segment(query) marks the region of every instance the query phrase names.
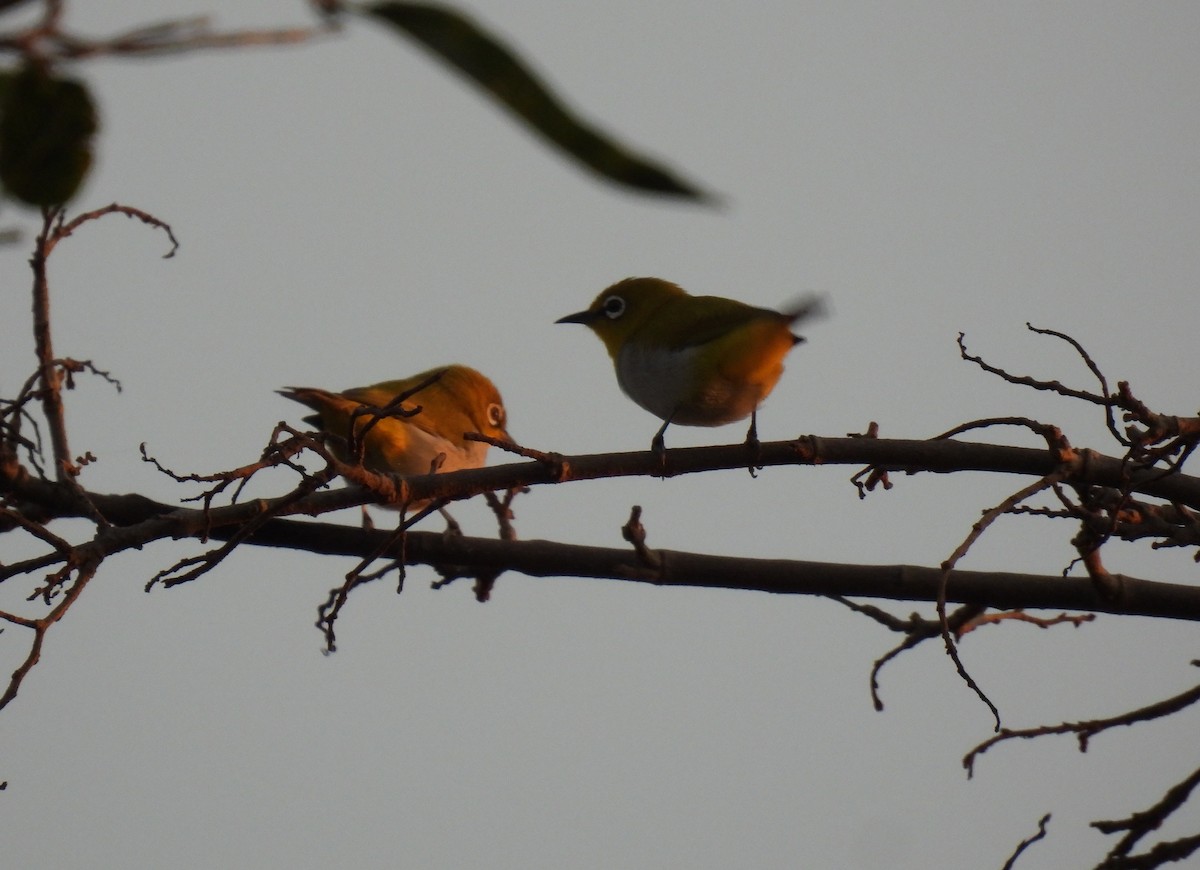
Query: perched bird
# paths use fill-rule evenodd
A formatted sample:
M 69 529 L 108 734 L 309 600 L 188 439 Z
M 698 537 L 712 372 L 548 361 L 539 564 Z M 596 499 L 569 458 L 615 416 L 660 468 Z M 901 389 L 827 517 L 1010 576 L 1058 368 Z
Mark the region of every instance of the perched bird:
M 457 364 L 426 371 L 408 378 L 387 381 L 338 393 L 307 387 L 289 387 L 277 392 L 307 406 L 317 412 L 304 420 L 323 431 L 334 453 L 344 461 L 354 460 L 348 449 L 353 440 L 359 447 L 363 466 L 373 471 L 415 475 L 481 467 L 485 462 L 488 444 L 463 438 L 469 431 L 507 440 L 505 408 L 497 388 L 486 376 L 471 368 Z M 393 405 L 400 395 L 413 390 L 412 395 Z M 355 436 L 351 437 L 352 419 Z M 355 416 L 356 409 L 366 409 Z
M 783 312 L 755 307 L 722 297 L 688 295 L 681 287 L 658 278 L 625 278 L 601 292 L 586 310 L 560 318 L 557 323 L 582 323 L 592 330 L 603 342 L 612 359 L 620 388 L 635 402 L 664 421 L 653 440 L 652 449 L 661 455 L 664 448 L 663 435 L 669 425 L 716 426 L 752 417 L 746 443 L 757 445 L 756 410 L 781 377 L 784 356 L 803 339 L 791 331 L 792 325 L 819 312 L 820 300 L 812 297 Z

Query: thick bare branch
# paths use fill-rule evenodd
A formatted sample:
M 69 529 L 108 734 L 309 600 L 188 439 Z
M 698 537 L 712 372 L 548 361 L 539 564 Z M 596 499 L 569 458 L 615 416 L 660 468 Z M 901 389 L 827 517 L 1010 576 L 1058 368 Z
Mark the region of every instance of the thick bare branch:
M 377 501 L 379 497 L 366 489 L 348 488 L 192 512 L 139 497 L 89 493 L 90 500 L 113 526 L 95 542 L 109 553 L 161 539 L 209 535 L 226 540 L 237 524 L 269 514 L 315 514 Z M 1194 589 L 1122 578 L 1119 595 L 1104 602 L 1087 579 L 1043 578 L 1028 583 L 1005 580 L 1019 575 L 995 574 L 977 589 L 962 586 L 963 572 L 954 572 L 947 587 L 947 600 L 1001 609 L 1042 608 L 1195 618 L 1200 592 Z M 915 469 L 918 459 L 931 469 L 950 464 L 1031 472 L 1049 470 L 1046 451 L 948 441 L 932 442 L 809 438 L 761 445 L 765 464 L 833 463 L 891 465 Z M 719 575 L 734 565 L 703 558 L 700 584 L 902 600 L 935 600 L 937 570 L 843 566 L 841 575 L 856 578 L 849 584 L 800 582 L 754 568 L 754 574 L 745 574 L 746 564 L 740 564 L 737 583 Z M 644 579 L 645 566 L 625 566 L 629 551 L 616 551 L 621 561 L 606 556 L 605 571 L 589 573 L 594 564 L 583 556 L 591 550 L 547 543 L 488 541 L 509 549 L 486 550 L 490 565 L 480 559 L 482 541 L 467 545 L 446 542 L 427 550 L 413 543 L 421 533 L 411 533 L 407 556 L 417 562 L 463 565 L 476 569 L 500 567 L 529 573 L 530 558 L 568 576 L 593 576 Z M 409 478 L 402 482 L 412 500 L 449 500 L 491 490 L 555 482 L 555 471 L 538 461 Z M 245 540 L 251 543 L 362 556 L 381 543 L 369 530 L 269 520 Z M 79 516 L 81 507 L 53 484 L 27 475 L 5 475 L 6 466 L 0 463 L 0 492 L 15 506 L 29 502 L 50 516 Z M 648 452 L 567 457 L 568 480 L 637 473 L 655 476 L 659 469 L 657 457 Z M 668 450 L 669 462 L 690 472 L 720 467 L 744 468 L 744 445 Z M 1121 462 L 1085 452 L 1071 473 L 1081 480 L 1114 483 L 1122 476 Z M 1200 501 L 1198 480 L 1179 474 L 1146 482 L 1145 489 L 1183 502 Z M 673 574 L 660 582 L 688 583 L 695 579 Z M 345 542 L 330 550 L 321 549 L 334 536 Z M 895 580 L 920 576 L 917 587 Z M 358 478 L 387 478 L 358 469 Z M 924 586 L 930 575 L 911 573 L 933 570 L 934 585 Z M 789 563 L 806 573 L 814 563 Z
M 1062 464 L 1046 450 L 950 440 L 938 441 L 922 440 L 803 437 L 794 440 L 762 443 L 760 460 L 765 467 L 792 465 L 871 465 L 907 473 L 928 472 L 977 471 L 1045 476 Z M 413 476 L 403 479 L 413 501 L 432 499 L 456 500 L 487 491 L 505 491 L 514 486 L 532 486 L 621 476 L 657 476 L 662 472 L 658 457 L 650 451 L 563 457 L 563 466 L 539 462 L 515 463 L 434 475 Z M 1073 485 L 1127 486 L 1132 491 L 1200 511 L 1200 478 L 1178 473 L 1164 478 L 1152 470 L 1131 469 L 1119 459 L 1104 456 L 1089 450 L 1079 450 L 1064 480 Z M 671 476 L 745 467 L 745 444 L 671 449 L 664 452 Z M 305 512 L 315 513 L 372 503 L 379 499 L 366 489 L 349 488 L 316 495 L 304 504 Z M 79 516 L 56 489 L 26 482 L 20 489 L 25 498 L 45 505 L 60 516 Z M 135 506 L 135 502 L 121 503 L 121 498 L 91 494 L 96 503 L 105 502 L 105 514 L 112 522 L 121 522 L 123 506 Z M 0 467 L 0 495 L 13 491 L 17 479 Z M 387 476 L 354 472 L 354 481 L 380 480 Z M 343 476 L 352 467 L 338 467 Z

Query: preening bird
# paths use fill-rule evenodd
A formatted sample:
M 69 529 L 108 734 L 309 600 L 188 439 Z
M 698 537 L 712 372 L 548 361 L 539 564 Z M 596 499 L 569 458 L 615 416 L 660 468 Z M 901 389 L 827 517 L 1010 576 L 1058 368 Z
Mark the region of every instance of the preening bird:
M 586 310 L 560 318 L 557 323 L 583 323 L 601 339 L 613 361 L 619 386 L 635 403 L 664 421 L 652 442 L 652 449 L 661 454 L 664 449 L 663 437 L 668 425 L 717 426 L 751 417 L 746 443 L 757 445 L 756 411 L 782 375 L 784 356 L 804 339 L 791 331 L 794 325 L 819 313 L 822 301 L 812 296 L 783 311 L 761 308 L 723 297 L 690 295 L 677 285 L 656 277 L 625 278 L 600 293 Z
M 414 376 L 336 392 L 307 387 L 289 387 L 277 392 L 316 411 L 304 420 L 324 432 L 331 450 L 343 461 L 353 461 L 347 449 L 352 440 L 360 445 L 363 466 L 373 471 L 415 475 L 482 467 L 490 445 L 464 438 L 465 433 L 478 433 L 507 441 L 506 413 L 499 391 L 487 377 L 472 368 L 456 364 L 428 370 Z M 380 416 L 367 412 L 353 416 L 357 408 L 383 409 L 399 396 L 427 382 L 425 386 L 400 403 L 399 409 L 407 413 L 419 407 L 419 412 L 408 416 Z M 351 439 L 352 420 L 355 428 Z

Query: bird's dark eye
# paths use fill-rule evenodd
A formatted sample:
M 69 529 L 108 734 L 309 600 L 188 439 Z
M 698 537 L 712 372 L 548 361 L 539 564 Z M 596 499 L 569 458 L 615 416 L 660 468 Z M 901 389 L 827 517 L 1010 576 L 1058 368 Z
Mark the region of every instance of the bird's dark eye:
M 602 304 L 602 311 L 608 318 L 614 320 L 622 316 L 626 309 L 626 302 L 621 296 L 614 295 L 606 298 Z
M 501 405 L 494 403 L 490 403 L 487 409 L 487 417 L 488 421 L 493 427 L 502 428 L 505 420 L 505 410 Z

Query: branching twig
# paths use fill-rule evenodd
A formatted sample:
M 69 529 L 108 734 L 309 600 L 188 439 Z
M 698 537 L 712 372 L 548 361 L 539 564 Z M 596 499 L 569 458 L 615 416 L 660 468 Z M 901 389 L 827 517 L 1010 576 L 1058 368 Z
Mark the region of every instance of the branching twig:
M 50 10 L 37 25 L 19 33 L 0 35 L 0 50 L 15 51 L 45 59 L 62 59 L 77 60 L 101 56 L 140 57 L 182 53 L 201 50 L 301 44 L 338 30 L 340 26 L 333 16 L 325 16 L 320 26 L 220 32 L 213 29 L 207 16 L 173 20 L 138 27 L 105 39 L 76 36 L 63 31 L 59 24 L 58 3 L 49 3 Z
M 856 487 L 860 501 L 865 499 L 868 493 L 873 491 L 878 486 L 882 486 L 885 491 L 890 490 L 892 486 L 887 469 L 880 468 L 873 466 L 868 466 L 855 473 L 851 478 L 851 483 Z M 878 439 L 879 425 L 876 421 L 871 421 L 864 433 L 848 433 L 846 437 L 870 439 Z
M 1155 805 L 1144 811 L 1134 813 L 1126 819 L 1093 822 L 1091 826 L 1106 834 L 1112 834 L 1124 831 L 1125 835 L 1115 844 L 1097 870 L 1122 870 L 1139 867 L 1156 867 L 1168 862 L 1181 860 L 1191 855 L 1200 845 L 1200 834 L 1178 840 L 1158 844 L 1142 855 L 1130 856 L 1130 852 L 1142 838 L 1151 832 L 1160 828 L 1167 818 L 1186 803 L 1192 792 L 1200 782 L 1200 769 L 1196 769 L 1182 781 L 1169 789 Z
M 413 417 L 421 413 L 423 409 L 420 405 L 413 408 L 404 408 L 403 403 L 440 380 L 447 370 L 441 369 L 434 372 L 413 387 L 404 390 L 395 396 L 386 404 L 380 407 L 360 403 L 351 413 L 347 425 L 346 442 L 348 455 L 354 464 L 362 464 L 367 434 L 384 419 L 404 419 Z M 370 418 L 359 428 L 358 420 L 363 417 Z
M 943 623 L 938 619 L 925 619 L 915 612 L 906 619 L 902 619 L 875 606 L 856 602 L 840 595 L 830 595 L 829 597 L 856 612 L 869 617 L 893 631 L 906 633 L 906 638 L 900 644 L 875 661 L 870 673 L 870 692 L 873 705 L 877 712 L 885 709 L 879 691 L 880 687 L 878 677 L 882 667 L 902 653 L 917 646 L 924 641 L 941 636 Z M 981 614 L 983 608 L 973 605 L 964 605 L 947 616 L 946 623 L 956 635 Z
M 1102 395 L 1067 387 L 1057 380 L 1044 381 L 1028 376 L 1013 375 L 1003 369 L 991 365 L 978 356 L 968 353 L 965 342 L 965 333 L 960 332 L 958 336 L 958 345 L 962 359 L 975 364 L 985 371 L 1013 384 L 1029 387 L 1041 391 L 1049 391 L 1065 397 L 1075 398 L 1106 407 L 1113 403 L 1113 398 L 1106 392 Z M 1083 355 L 1086 363 L 1096 371 L 1089 358 L 1073 340 L 1048 330 L 1039 330 L 1027 324 L 1031 331 L 1042 332 L 1060 337 L 1072 342 Z
M 511 507 L 516 495 L 529 492 L 529 487 L 510 487 L 502 500 L 493 492 L 484 492 L 483 496 L 496 518 L 498 525 L 498 533 L 501 540 L 512 541 L 518 540 L 514 524 L 514 514 Z M 473 589 L 476 600 L 481 603 L 487 602 L 502 571 L 489 571 L 476 574 Z
M 1095 613 L 1075 614 L 1062 613 L 1053 617 L 1036 617 L 1019 610 L 981 614 L 962 626 L 956 635 L 959 639 L 964 635 L 984 625 L 996 624 L 1007 621 L 1018 621 L 1028 623 L 1044 629 L 1063 624 L 1068 624 L 1078 628 L 1084 623 L 1093 621 L 1096 617 Z
M 974 524 L 968 536 L 942 565 L 943 572 L 937 600 L 937 611 L 941 626 L 941 633 L 947 653 L 953 661 L 960 676 L 993 713 L 996 731 L 1001 730 L 1001 721 L 998 709 L 982 690 L 966 669 L 959 656 L 946 613 L 946 589 L 951 572 L 973 544 L 992 523 L 1014 506 L 1061 481 L 1064 472 L 1055 472 L 1011 495 L 998 505 L 984 512 L 983 516 Z
M 1028 739 L 1053 734 L 1076 734 L 1081 752 L 1086 752 L 1091 738 L 1102 732 L 1118 726 L 1127 726 L 1164 717 L 1180 711 L 1200 700 L 1200 684 L 1180 694 L 1114 717 L 1021 729 L 1003 729 L 968 752 L 962 761 L 969 778 L 973 775 L 975 760 L 993 746 L 1001 742 L 1016 738 Z
M 12 675 L 5 691 L 0 697 L 0 711 L 15 698 L 23 681 L 40 659 L 40 655 L 46 634 L 52 626 L 60 620 L 75 602 L 94 576 L 100 560 L 89 557 L 81 560 L 76 569 L 76 580 L 68 589 L 60 602 L 46 615 L 37 619 L 29 619 L 12 614 L 0 612 L 0 618 L 10 623 L 32 629 L 34 634 L 29 653 Z
M 318 606 L 318 619 L 315 624 L 324 636 L 326 653 L 336 652 L 336 638 L 335 625 L 351 591 L 355 588 L 381 578 L 393 570 L 398 571 L 397 594 L 402 593 L 406 574 L 404 553 L 408 530 L 443 506 L 433 501 L 411 517 L 405 518 L 403 509 L 397 528 L 387 536 L 345 576 L 344 581 L 340 586 L 331 589 L 325 602 Z M 394 552 L 398 549 L 400 554 L 377 571 L 367 573 L 367 568 L 386 553 Z
M 185 473 L 176 472 L 148 453 L 145 442 L 138 445 L 142 461 L 151 464 L 161 473 L 180 483 L 212 483 L 217 484 L 197 495 L 181 498 L 182 503 L 202 501 L 204 511 L 209 512 L 216 498 L 230 486 L 236 484 L 236 488 L 230 499 L 231 504 L 237 503 L 243 489 L 259 471 L 284 465 L 300 474 L 302 483 L 298 491 L 304 496 L 326 485 L 336 476 L 337 462 L 325 449 L 321 442 L 307 434 L 297 432 L 281 422 L 276 427 L 258 461 L 230 470 L 207 474 Z M 326 460 L 326 467 L 319 472 L 310 472 L 290 460 L 304 450 L 311 450 Z M 279 440 L 282 434 L 290 435 L 285 440 Z
M 1176 473 L 1200 444 L 1200 416 L 1180 417 L 1155 413 L 1134 395 L 1128 381 L 1119 381 L 1115 393 L 1109 388 L 1107 379 L 1091 356 L 1076 339 L 1056 330 L 1038 328 L 1027 323 L 1026 327 L 1036 334 L 1052 336 L 1071 345 L 1098 381 L 1102 393 L 1098 394 L 1066 387 L 1058 381 L 1044 381 L 1025 376 L 1014 375 L 967 352 L 964 335 L 960 332 L 958 341 L 961 357 L 1008 382 L 1087 401 L 1105 407 L 1106 426 L 1115 440 L 1127 449 L 1126 459 L 1147 468 L 1165 461 L 1164 474 Z M 1142 428 L 1130 424 L 1123 433 L 1117 426 L 1114 412 L 1116 408 L 1122 409 L 1124 422 L 1139 424 Z
M 1096 870 L 1153 870 L 1166 864 L 1184 860 L 1200 849 L 1200 833 L 1176 840 L 1158 843 L 1147 852 L 1140 855 L 1120 856 L 1110 856 L 1098 865 Z
M 156 573 L 145 585 L 145 591 L 149 592 L 157 583 L 166 588 L 171 588 L 197 579 L 215 568 L 242 543 L 250 538 L 268 522 L 287 510 L 289 505 L 299 501 L 326 483 L 318 476 L 310 476 L 303 479 L 291 493 L 281 499 L 274 500 L 270 505 L 261 501 L 257 503 L 257 513 L 240 523 L 223 544 L 202 554 L 183 558 L 168 568 Z M 206 518 L 210 516 L 210 508 L 207 502 L 202 512 Z M 207 541 L 207 529 L 201 539 Z
M 1036 334 L 1053 336 L 1071 345 L 1097 380 L 1101 389 L 1101 394 L 1105 399 L 1106 425 L 1110 432 L 1118 443 L 1126 443 L 1116 425 L 1113 412 L 1112 394 L 1109 388 L 1107 379 L 1091 356 L 1076 339 L 1063 333 L 1050 329 L 1038 328 L 1027 322 L 1025 327 Z

